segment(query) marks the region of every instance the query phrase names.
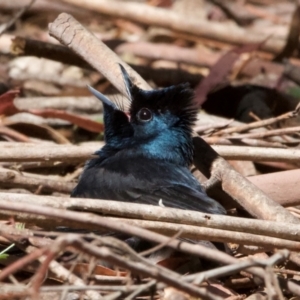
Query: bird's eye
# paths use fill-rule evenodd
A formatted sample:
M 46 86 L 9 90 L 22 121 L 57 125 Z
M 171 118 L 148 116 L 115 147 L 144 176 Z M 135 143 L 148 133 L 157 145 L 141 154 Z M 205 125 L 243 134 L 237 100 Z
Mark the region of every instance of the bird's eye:
M 146 122 L 150 121 L 152 118 L 152 113 L 149 109 L 145 108 L 143 108 L 137 113 L 137 117 L 139 121 Z

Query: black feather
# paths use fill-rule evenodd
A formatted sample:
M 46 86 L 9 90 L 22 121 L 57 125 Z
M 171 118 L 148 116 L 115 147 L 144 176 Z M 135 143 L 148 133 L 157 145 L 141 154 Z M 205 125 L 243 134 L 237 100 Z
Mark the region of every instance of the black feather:
M 121 67 L 128 95 L 131 99 L 130 118 L 122 111 L 113 105 L 109 104 L 105 97 L 104 106 L 104 116 L 106 145 L 96 153 L 100 157 L 90 160 L 87 164 L 78 184 L 72 193 L 72 197 L 84 197 L 115 200 L 156 205 L 161 201 L 164 206 L 193 210 L 216 214 L 224 214 L 226 210 L 216 201 L 209 198 L 189 169 L 193 157 L 192 126 L 196 120 L 197 110 L 193 101 L 193 91 L 185 84 L 152 91 L 143 91 L 133 84 L 124 68 Z M 92 92 L 102 101 L 102 95 Z

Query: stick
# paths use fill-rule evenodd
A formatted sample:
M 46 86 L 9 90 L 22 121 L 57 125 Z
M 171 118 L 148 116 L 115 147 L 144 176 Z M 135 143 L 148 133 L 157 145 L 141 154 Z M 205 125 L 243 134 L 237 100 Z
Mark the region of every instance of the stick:
M 201 245 L 191 244 L 166 237 L 160 234 L 149 231 L 129 224 L 125 224 L 121 222 L 116 222 L 103 217 L 90 214 L 62 210 L 54 208 L 50 210 L 46 207 L 29 204 L 24 205 L 17 203 L 13 203 L 2 200 L 0 202 L 0 209 L 14 211 L 19 211 L 52 217 L 60 216 L 65 220 L 74 220 L 81 224 L 91 223 L 110 230 L 124 233 L 129 235 L 138 237 L 157 243 L 167 243 L 167 246 L 175 250 L 179 250 L 186 253 L 222 263 L 223 264 L 230 264 L 237 263 L 239 260 L 223 252 L 212 249 L 207 250 L 207 248 Z M 296 283 L 278 278 L 282 283 L 286 285 L 289 290 L 297 295 L 300 295 L 300 286 Z M 261 268 L 253 267 L 246 270 L 264 279 L 264 272 Z
M 173 223 L 189 225 L 233 231 L 262 235 L 300 241 L 300 225 L 295 225 L 291 228 L 290 224 L 279 222 L 251 219 L 218 215 L 214 215 L 193 211 L 142 204 L 132 203 L 117 201 L 97 199 L 88 199 L 57 197 L 7 193 L 0 193 L 0 200 L 26 205 L 27 203 L 68 210 L 82 211 L 99 213 L 104 215 L 145 220 Z M 11 211 L 8 215 L 16 217 L 16 221 L 20 221 L 25 222 L 29 220 L 27 215 L 22 214 L 22 212 L 13 213 Z M 58 226 L 48 219 L 51 228 Z M 1 212 L 3 217 L 7 216 L 6 212 Z M 41 216 L 35 216 L 36 219 L 41 220 Z M 39 223 L 46 225 L 46 221 Z M 91 227 L 95 230 L 97 228 Z
M 83 162 L 92 158 L 93 153 L 104 146 L 104 142 L 97 142 L 85 143 L 79 146 L 75 145 L 60 145 L 56 144 L 50 145 L 43 145 L 43 148 L 38 148 L 36 144 L 30 143 L 22 144 L 22 151 L 20 151 L 20 144 L 12 142 L 0 142 L 0 162 L 49 162 L 54 161 L 73 162 L 71 161 Z M 295 163 L 299 162 L 300 153 L 300 149 L 285 149 L 241 146 L 231 146 L 215 145 L 209 148 L 216 151 L 220 155 L 226 159 L 231 160 L 261 161 L 280 162 L 286 162 Z M 196 149 L 196 158 L 201 156 L 201 149 Z
M 95 37 L 92 33 L 87 30 L 70 15 L 63 13 L 56 18 L 55 22 L 49 24 L 49 31 L 50 35 L 58 39 L 61 43 L 65 44 L 77 54 L 82 57 L 91 65 L 108 79 L 123 95 L 127 96 L 126 88 L 123 82 L 120 68 L 118 64 L 122 64 L 135 84 L 146 90 L 151 89 L 147 82 L 135 72 L 112 51 L 103 43 Z
M 124 18 L 136 22 L 154 26 L 158 26 L 174 30 L 180 32 L 226 42 L 232 44 L 239 45 L 253 43 L 260 43 L 268 38 L 268 40 L 262 45 L 262 49 L 274 53 L 280 52 L 284 45 L 284 41 L 275 37 L 244 29 L 237 26 L 230 26 L 230 27 L 220 23 L 192 18 L 186 18 L 186 16 L 165 9 L 153 7 L 144 4 L 136 3 L 130 3 L 121 1 L 93 0 L 86 0 L 83 2 L 80 0 L 65 0 L 63 1 L 69 3 L 114 17 Z

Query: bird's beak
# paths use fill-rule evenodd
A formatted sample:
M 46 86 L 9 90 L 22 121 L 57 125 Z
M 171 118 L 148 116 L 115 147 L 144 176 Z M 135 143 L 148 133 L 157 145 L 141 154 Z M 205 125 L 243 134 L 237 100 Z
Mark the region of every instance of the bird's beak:
M 117 109 L 117 107 L 115 103 L 114 103 L 110 100 L 104 95 L 100 92 L 95 89 L 89 85 L 87 85 L 88 88 L 90 92 L 104 104 L 105 104 L 113 108 L 113 109 Z

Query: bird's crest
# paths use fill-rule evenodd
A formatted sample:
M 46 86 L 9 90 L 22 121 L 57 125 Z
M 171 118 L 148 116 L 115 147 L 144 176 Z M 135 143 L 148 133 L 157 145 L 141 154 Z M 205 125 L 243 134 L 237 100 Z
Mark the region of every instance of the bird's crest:
M 137 114 L 142 108 L 147 108 L 157 113 L 161 113 L 162 114 L 168 111 L 179 118 L 181 124 L 190 127 L 193 125 L 196 120 L 197 111 L 197 107 L 194 101 L 194 92 L 187 83 L 172 86 L 157 90 L 146 91 L 141 89 L 134 85 L 124 67 L 120 65 L 128 96 L 131 102 L 130 109 L 130 115 L 133 116 Z

